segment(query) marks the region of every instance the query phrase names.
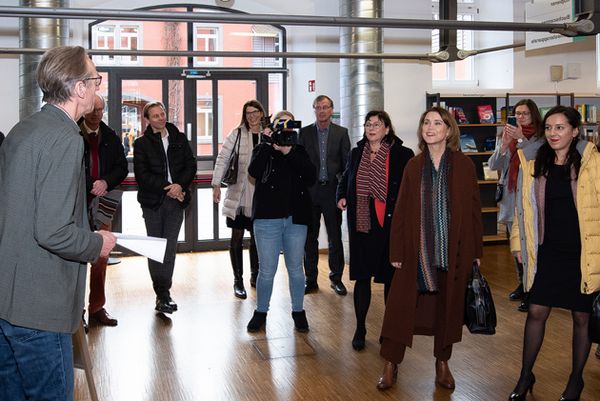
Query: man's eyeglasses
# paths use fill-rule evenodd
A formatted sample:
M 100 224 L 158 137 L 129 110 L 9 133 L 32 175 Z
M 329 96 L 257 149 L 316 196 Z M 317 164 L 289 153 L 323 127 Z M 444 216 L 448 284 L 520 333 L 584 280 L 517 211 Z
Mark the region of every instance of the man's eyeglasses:
M 96 87 L 100 87 L 100 86 L 102 82 L 102 76 L 98 75 L 97 77 L 90 77 L 82 79 L 82 81 L 95 81 L 95 83 Z
M 530 116 L 531 113 L 529 112 L 516 112 L 515 115 L 517 117 L 526 117 Z
M 372 129 L 370 128 L 377 129 L 378 129 L 384 126 L 384 124 L 379 122 L 375 123 L 368 123 L 364 124 L 364 128 L 367 129 Z
M 327 105 L 323 105 L 325 106 L 316 106 L 315 105 L 314 110 L 319 111 L 325 111 L 331 108 L 331 106 Z

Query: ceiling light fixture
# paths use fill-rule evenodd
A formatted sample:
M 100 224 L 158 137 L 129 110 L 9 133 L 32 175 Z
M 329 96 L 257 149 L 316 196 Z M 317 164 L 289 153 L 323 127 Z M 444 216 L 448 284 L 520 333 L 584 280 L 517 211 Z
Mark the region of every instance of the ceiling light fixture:
M 217 6 L 230 8 L 234 5 L 235 1 L 236 0 L 215 0 L 215 3 Z

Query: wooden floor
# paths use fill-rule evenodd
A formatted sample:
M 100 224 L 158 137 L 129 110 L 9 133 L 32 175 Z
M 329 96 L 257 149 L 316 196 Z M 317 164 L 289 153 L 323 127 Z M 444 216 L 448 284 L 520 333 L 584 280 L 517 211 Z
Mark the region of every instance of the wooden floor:
M 465 329 L 462 343 L 456 345 L 450 363 L 457 384 L 454 392 L 434 386 L 434 362 L 431 337 L 415 337 L 414 349 L 408 349 L 405 361 L 400 365 L 397 385 L 384 393 L 375 388 L 383 362 L 379 354 L 378 337 L 383 314 L 383 288 L 375 284 L 368 320 L 367 347 L 360 353 L 350 347 L 355 325 L 352 296 L 352 283 L 344 276 L 349 293 L 345 298 L 334 294 L 328 285 L 326 257 L 321 254 L 319 283 L 320 292 L 305 296 L 305 307 L 311 330 L 306 335 L 294 332 L 285 270 L 282 262 L 276 281 L 265 333 L 249 334 L 245 330 L 255 306 L 255 292 L 244 279 L 250 296 L 245 301 L 234 298 L 232 291 L 232 276 L 228 252 L 178 254 L 172 294 L 180 309 L 169 318 L 153 312 L 154 298 L 145 259 L 139 257 L 123 258 L 122 263 L 109 267 L 107 282 L 107 310 L 120 320 L 116 328 L 92 326 L 88 338 L 98 393 L 102 401 L 273 400 L 421 400 L 490 401 L 506 400 L 516 381 L 519 373 L 523 326 L 526 314 L 516 311 L 516 303 L 508 301 L 507 295 L 514 286 L 514 268 L 506 246 L 486 246 L 482 269 L 493 289 L 498 315 L 498 330 L 495 336 L 470 335 Z M 557 400 L 566 383 L 570 369 L 571 320 L 568 312 L 556 309 L 552 313 L 547 329 L 546 338 L 535 369 L 537 380 L 533 394 L 527 400 L 548 401 Z M 600 400 L 600 361 L 593 356 L 594 346 L 585 370 L 585 388 L 582 401 Z M 75 400 L 89 400 L 83 371 L 76 371 Z

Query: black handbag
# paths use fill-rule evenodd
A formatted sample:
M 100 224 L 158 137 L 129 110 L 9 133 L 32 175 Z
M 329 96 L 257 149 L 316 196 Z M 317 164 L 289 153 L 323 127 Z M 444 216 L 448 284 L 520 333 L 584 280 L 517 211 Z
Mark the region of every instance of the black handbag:
M 500 202 L 502 200 L 504 189 L 504 185 L 499 183 L 498 182 L 496 189 L 495 195 L 495 199 L 496 203 Z
M 228 165 L 226 170 L 221 180 L 222 183 L 226 185 L 231 185 L 237 182 L 239 155 L 241 128 L 238 128 L 237 136 L 233 146 Z
M 595 299 L 593 306 L 591 315 L 589 321 L 589 333 L 590 341 L 596 343 L 600 343 L 600 293 Z
M 486 334 L 490 335 L 495 334 L 495 330 L 497 321 L 495 308 L 490 288 L 486 280 L 481 274 L 479 267 L 475 261 L 472 268 L 472 275 L 467 284 L 465 304 L 465 324 L 472 334 Z

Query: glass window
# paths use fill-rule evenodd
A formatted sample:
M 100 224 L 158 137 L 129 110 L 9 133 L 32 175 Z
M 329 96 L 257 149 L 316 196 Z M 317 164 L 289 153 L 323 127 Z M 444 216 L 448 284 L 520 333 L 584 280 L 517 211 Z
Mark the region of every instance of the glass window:
M 194 38 L 193 42 L 195 51 L 214 51 L 221 50 L 219 43 L 220 43 L 220 29 L 215 26 L 207 26 L 196 24 L 194 24 Z M 213 56 L 205 56 L 203 57 L 194 57 L 194 66 L 214 66 L 219 64 L 218 59 Z
M 141 23 L 135 22 L 126 22 L 111 21 L 98 24 L 92 26 L 92 49 L 121 50 L 138 50 L 141 42 Z M 96 64 L 100 66 L 107 65 L 140 65 L 140 57 L 134 56 L 94 55 L 93 59 Z
M 467 59 L 448 63 L 432 63 L 432 81 L 445 84 L 462 83 L 467 83 L 475 80 L 475 60 L 472 56 Z M 473 0 L 459 0 L 458 4 L 457 17 L 457 21 L 474 21 L 477 13 L 478 12 Z M 457 30 L 457 45 L 458 49 L 467 50 L 473 50 L 475 46 L 475 36 L 474 31 L 466 30 Z M 432 31 L 432 52 L 438 52 L 440 44 L 440 33 L 438 28 Z M 439 1 L 433 1 L 432 4 L 433 15 L 432 16 L 434 20 L 439 20 Z

